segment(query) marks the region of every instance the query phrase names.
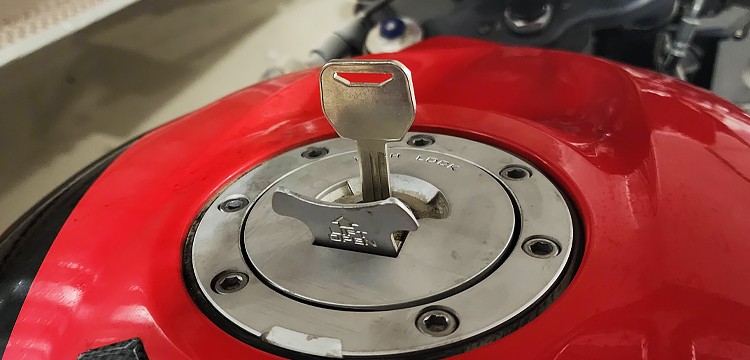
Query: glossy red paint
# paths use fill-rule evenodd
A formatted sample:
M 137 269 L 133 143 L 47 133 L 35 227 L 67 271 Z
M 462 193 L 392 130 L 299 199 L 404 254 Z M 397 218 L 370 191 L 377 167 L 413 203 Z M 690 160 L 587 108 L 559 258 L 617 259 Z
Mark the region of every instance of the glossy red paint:
M 585 56 L 552 51 L 506 47 L 456 38 L 437 38 L 392 56 L 412 69 L 418 106 L 415 129 L 458 135 L 506 148 L 530 159 L 560 182 L 580 210 L 586 233 L 586 248 L 579 272 L 562 296 L 535 320 L 506 337 L 457 357 L 469 359 L 750 359 L 750 267 L 747 260 L 750 249 L 750 118 L 732 105 L 704 91 L 663 76 Z M 52 246 L 34 282 L 9 342 L 6 359 L 72 359 L 85 350 L 140 336 L 151 359 L 242 359 L 272 357 L 227 335 L 200 312 L 185 290 L 180 267 L 181 248 L 191 222 L 214 193 L 233 179 L 276 153 L 335 135 L 321 114 L 315 69 L 252 86 L 156 130 L 137 142 L 113 163 L 84 196 Z

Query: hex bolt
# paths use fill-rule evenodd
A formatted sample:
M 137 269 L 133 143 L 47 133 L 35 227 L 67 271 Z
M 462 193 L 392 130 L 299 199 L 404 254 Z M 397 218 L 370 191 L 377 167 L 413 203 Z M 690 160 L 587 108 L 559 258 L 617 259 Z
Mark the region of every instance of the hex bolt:
M 215 292 L 221 294 L 226 294 L 235 292 L 240 290 L 246 286 L 248 282 L 248 278 L 247 274 L 241 272 L 231 271 L 224 271 L 216 276 L 212 281 L 212 287 Z
M 315 159 L 320 158 L 328 154 L 329 152 L 330 151 L 326 148 L 322 147 L 313 147 L 304 151 L 301 155 L 303 158 L 310 159 Z
M 222 202 L 219 206 L 219 210 L 223 212 L 229 213 L 236 212 L 243 209 L 249 205 L 249 200 L 244 197 L 235 197 Z
M 410 137 L 407 142 L 408 145 L 416 147 L 425 147 L 431 145 L 435 143 L 435 139 L 433 137 L 426 135 L 418 134 L 420 135 L 415 135 Z
M 537 258 L 544 259 L 555 257 L 561 252 L 561 248 L 557 241 L 551 239 L 551 238 L 535 236 L 527 238 L 523 243 L 522 246 L 523 251 L 530 256 Z
M 446 336 L 454 332 L 458 326 L 458 318 L 453 313 L 453 312 L 443 308 L 434 308 L 423 310 L 417 318 L 416 325 L 419 330 L 425 334 L 435 337 L 441 337 Z
M 531 176 L 531 171 L 524 167 L 516 165 L 509 165 L 504 168 L 499 172 L 500 176 L 508 180 L 516 181 L 525 179 Z

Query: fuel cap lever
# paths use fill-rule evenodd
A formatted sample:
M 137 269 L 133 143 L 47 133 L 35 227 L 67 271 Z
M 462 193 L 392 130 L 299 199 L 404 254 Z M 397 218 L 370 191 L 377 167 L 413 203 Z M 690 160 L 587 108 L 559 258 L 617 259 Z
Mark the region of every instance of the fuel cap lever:
M 274 211 L 281 215 L 293 217 L 304 222 L 310 229 L 314 238 L 313 244 L 360 252 L 394 257 L 398 255 L 407 231 L 416 231 L 419 225 L 411 210 L 400 200 L 391 196 L 387 143 L 402 140 L 412 124 L 415 116 L 416 108 L 410 70 L 399 62 L 394 60 L 334 60 L 323 66 L 320 75 L 321 104 L 326 118 L 340 136 L 357 141 L 363 204 L 346 204 L 327 202 L 297 194 L 288 189 L 280 188 L 275 191 L 272 204 Z M 377 80 L 357 81 L 364 78 Z

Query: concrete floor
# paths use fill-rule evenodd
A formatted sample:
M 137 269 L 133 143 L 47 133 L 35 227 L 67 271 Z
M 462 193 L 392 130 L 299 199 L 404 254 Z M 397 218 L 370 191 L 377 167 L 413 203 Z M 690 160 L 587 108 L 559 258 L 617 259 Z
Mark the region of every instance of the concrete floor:
M 0 226 L 0 232 L 41 198 L 70 176 L 105 153 L 137 135 L 232 92 L 257 82 L 261 73 L 271 66 L 288 58 L 302 58 L 329 33 L 343 25 L 351 16 L 352 0 L 160 0 L 140 2 L 58 42 L 0 68 Z

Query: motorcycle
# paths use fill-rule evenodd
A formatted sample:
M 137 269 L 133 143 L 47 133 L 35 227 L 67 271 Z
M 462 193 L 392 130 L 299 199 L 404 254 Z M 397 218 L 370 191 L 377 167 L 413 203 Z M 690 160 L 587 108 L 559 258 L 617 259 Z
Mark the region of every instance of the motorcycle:
M 372 21 L 390 2 L 366 3 L 350 29 L 396 39 L 417 22 L 426 38 L 397 51 L 333 60 L 356 51 L 346 32 L 338 32 L 314 53 L 322 66 L 280 75 L 242 90 L 141 136 L 90 165 L 40 202 L 0 237 L 3 358 L 61 359 L 418 358 L 616 359 L 750 358 L 750 289 L 743 284 L 750 273 L 746 263 L 750 191 L 750 116 L 736 105 L 690 83 L 646 69 L 572 51 L 506 45 L 462 36 L 445 36 L 437 30 L 499 13 L 503 32 L 494 21 L 487 35 L 562 44 L 578 39 L 570 30 L 603 36 L 597 25 L 614 18 L 649 29 L 642 15 L 651 14 L 651 26 L 675 20 L 675 4 L 656 1 L 623 2 L 584 2 L 558 3 L 512 2 L 500 13 L 485 7 L 496 3 L 464 0 L 465 10 L 427 27 L 422 21 Z M 698 51 L 678 52 L 684 33 L 680 20 L 659 63 L 677 77 L 701 78 L 690 66 Z M 542 18 L 532 19 L 530 3 L 542 4 Z M 509 25 L 530 33 L 510 35 Z
M 457 36 L 480 39 L 507 45 L 554 49 L 587 54 L 659 72 L 707 89 L 745 109 L 750 108 L 750 41 L 745 41 L 750 25 L 750 2 L 743 0 L 653 0 L 643 1 L 621 0 L 612 1 L 488 0 L 419 0 L 403 1 L 359 0 L 354 8 L 358 15 L 351 23 L 334 33 L 319 46 L 312 50 L 309 57 L 302 61 L 289 61 L 267 70 L 264 79 L 312 66 L 319 66 L 331 59 L 367 54 L 398 51 L 427 38 L 438 36 Z

